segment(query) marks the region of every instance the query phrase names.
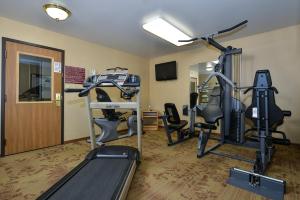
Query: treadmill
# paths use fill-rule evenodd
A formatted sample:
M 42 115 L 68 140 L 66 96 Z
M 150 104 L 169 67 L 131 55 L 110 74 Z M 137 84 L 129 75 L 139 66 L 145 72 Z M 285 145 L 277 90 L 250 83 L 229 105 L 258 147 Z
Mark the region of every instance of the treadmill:
M 117 68 L 114 72 L 109 71 L 109 73 L 105 73 L 88 78 L 84 85 L 84 89 L 77 89 L 71 88 L 64 90 L 67 92 L 79 92 L 80 97 L 86 97 L 88 115 L 90 122 L 90 136 L 92 149 L 83 161 L 44 193 L 36 199 L 41 200 L 100 200 L 109 200 L 126 199 L 127 194 L 136 169 L 140 162 L 141 146 L 141 120 L 138 120 L 137 126 L 138 130 L 137 137 L 138 148 L 126 146 L 116 145 L 107 146 L 103 143 L 100 147 L 96 147 L 94 125 L 94 119 L 92 115 L 92 109 L 98 109 L 126 108 L 135 109 L 137 112 L 137 119 L 140 119 L 140 91 L 139 93 L 140 80 L 138 76 L 134 75 L 130 75 L 124 71 L 124 69 Z M 96 87 L 117 87 L 127 99 L 131 99 L 130 97 L 137 96 L 136 101 L 124 102 L 91 102 L 90 91 Z
M 124 146 L 102 146 L 91 151 L 81 163 L 72 170 L 58 182 L 54 185 L 38 198 L 38 200 L 46 200 L 44 199 L 55 200 L 109 200 L 126 199 L 127 193 L 128 191 L 139 160 L 139 151 L 135 148 Z

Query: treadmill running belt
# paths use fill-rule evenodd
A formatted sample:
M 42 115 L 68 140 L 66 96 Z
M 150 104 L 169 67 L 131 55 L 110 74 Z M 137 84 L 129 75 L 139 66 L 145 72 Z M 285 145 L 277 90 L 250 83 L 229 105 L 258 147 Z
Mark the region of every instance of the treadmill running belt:
M 127 176 L 129 170 L 133 161 L 126 159 L 93 159 L 84 167 L 62 187 L 52 195 L 49 199 L 56 200 L 85 200 L 83 199 L 92 200 L 100 199 L 107 200 L 113 199 L 118 191 L 122 185 Z

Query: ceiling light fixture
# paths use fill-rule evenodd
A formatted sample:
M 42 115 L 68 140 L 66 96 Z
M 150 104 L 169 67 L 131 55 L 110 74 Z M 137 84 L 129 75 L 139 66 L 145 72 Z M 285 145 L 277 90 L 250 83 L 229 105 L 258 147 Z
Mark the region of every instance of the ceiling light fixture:
M 212 71 L 213 69 L 213 67 L 209 68 L 206 68 L 206 71 Z
M 164 39 L 177 46 L 180 46 L 191 43 L 192 42 L 178 42 L 178 40 L 187 40 L 191 39 L 191 37 L 187 35 L 166 21 L 161 18 L 156 18 L 156 19 L 150 22 L 143 25 L 143 28 L 149 32 L 156 35 L 161 38 Z
M 212 68 L 213 67 L 212 63 L 208 62 L 206 66 L 206 68 Z
M 206 71 L 212 71 L 213 70 L 213 66 L 211 62 L 208 62 L 206 66 Z
M 61 1 L 60 1 L 57 0 L 50 3 L 48 3 L 43 6 L 44 10 L 47 14 L 49 16 L 54 19 L 58 21 L 62 21 L 67 19 L 71 14 L 71 11 L 66 8 L 65 4 Z

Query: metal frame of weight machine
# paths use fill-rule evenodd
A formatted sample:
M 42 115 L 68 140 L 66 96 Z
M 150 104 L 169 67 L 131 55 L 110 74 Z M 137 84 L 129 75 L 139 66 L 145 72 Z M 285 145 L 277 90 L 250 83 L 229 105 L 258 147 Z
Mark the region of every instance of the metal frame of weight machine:
M 244 89 L 232 82 L 232 77 L 233 55 L 239 54 L 243 53 L 241 48 L 234 48 L 230 46 L 226 47 L 223 46 L 214 40 L 214 37 L 224 33 L 230 32 L 246 24 L 247 20 L 227 29 L 202 37 L 189 40 L 178 40 L 181 42 L 191 42 L 199 40 L 205 41 L 209 44 L 221 51 L 221 55 L 219 59 L 222 61 L 223 69 L 222 73 L 214 73 L 201 85 L 203 86 L 214 76 L 219 77 L 219 81 L 223 86 L 222 104 L 223 114 L 223 118 L 221 121 L 221 137 L 219 142 L 204 152 L 204 153 L 201 157 L 209 153 L 215 154 L 221 156 L 256 164 L 256 160 L 252 160 L 235 155 L 228 154 L 214 150 L 227 143 L 231 144 L 261 149 L 261 148 L 265 148 L 263 138 L 259 143 L 250 141 L 244 141 L 244 133 L 240 133 L 241 139 L 237 133 L 238 138 L 234 142 L 230 137 L 231 133 L 230 128 L 232 119 L 231 115 L 232 109 L 232 93 L 233 89 L 238 90 Z M 229 178 L 227 182 L 232 185 L 239 187 L 270 198 L 280 200 L 284 198 L 285 189 L 286 185 L 285 181 L 265 176 L 261 174 L 243 170 L 236 168 L 231 168 Z M 266 167 L 269 162 L 266 163 L 267 158 L 262 158 L 265 165 L 263 168 L 262 174 L 265 171 Z M 240 124 L 240 119 L 236 122 Z

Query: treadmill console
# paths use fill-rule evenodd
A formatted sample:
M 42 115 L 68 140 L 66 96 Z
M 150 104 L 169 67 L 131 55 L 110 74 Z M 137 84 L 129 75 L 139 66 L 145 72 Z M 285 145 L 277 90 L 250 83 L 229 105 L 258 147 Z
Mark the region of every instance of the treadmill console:
M 102 80 L 112 80 L 116 82 L 119 85 L 123 87 L 139 87 L 140 85 L 140 79 L 138 75 L 129 74 L 127 69 L 121 68 L 111 68 L 113 69 L 108 69 L 104 72 L 100 74 L 97 75 L 93 75 L 87 78 L 83 85 L 84 87 L 88 87 L 92 84 L 98 82 Z M 103 83 L 103 86 L 108 86 L 106 87 L 112 86 L 114 86 L 110 83 Z

